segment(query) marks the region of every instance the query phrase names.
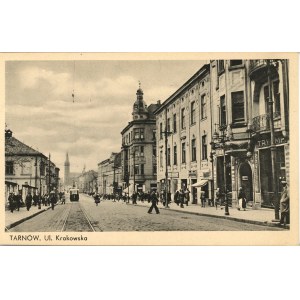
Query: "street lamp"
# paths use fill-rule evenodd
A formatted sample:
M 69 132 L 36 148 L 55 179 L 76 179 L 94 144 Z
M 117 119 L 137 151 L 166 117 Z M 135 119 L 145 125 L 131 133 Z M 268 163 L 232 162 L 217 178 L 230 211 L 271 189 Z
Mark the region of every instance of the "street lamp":
M 223 149 L 223 160 L 224 184 L 224 188 L 225 206 L 225 215 L 229 215 L 228 195 L 227 194 L 226 165 L 226 155 L 225 150 L 226 142 L 230 140 L 229 136 L 230 134 L 229 130 L 227 130 L 227 126 L 224 124 L 220 125 L 219 126 L 219 131 L 221 132 L 221 136 L 216 130 L 216 127 L 214 133 L 212 137 L 213 141 L 214 147 Z M 217 125 L 219 124 L 215 124 L 215 128 Z

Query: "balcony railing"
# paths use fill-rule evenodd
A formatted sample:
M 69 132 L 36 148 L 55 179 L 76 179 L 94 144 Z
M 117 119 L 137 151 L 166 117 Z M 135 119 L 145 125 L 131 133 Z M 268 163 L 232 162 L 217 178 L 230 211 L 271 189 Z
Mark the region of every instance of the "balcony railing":
M 270 129 L 270 115 L 268 114 L 264 114 L 253 118 L 252 121 L 252 130 L 256 132 L 267 131 L 271 130 Z M 273 116 L 274 124 L 274 129 L 278 129 L 281 128 L 281 123 L 280 112 L 274 112 Z
M 267 65 L 266 60 L 250 60 L 249 71 L 249 75 L 252 77 L 254 77 L 257 76 L 255 75 L 260 73 L 260 71 L 267 67 Z

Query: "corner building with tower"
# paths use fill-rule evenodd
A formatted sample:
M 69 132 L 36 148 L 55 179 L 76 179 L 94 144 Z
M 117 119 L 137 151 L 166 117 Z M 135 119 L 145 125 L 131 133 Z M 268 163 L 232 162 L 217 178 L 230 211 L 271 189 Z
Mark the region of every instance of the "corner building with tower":
M 149 191 L 157 188 L 156 174 L 157 170 L 156 161 L 156 124 L 155 117 L 153 113 L 160 105 L 160 102 L 147 106 L 143 97 L 143 91 L 140 86 L 136 93 L 136 99 L 133 105 L 132 119 L 125 128 L 121 132 L 122 137 L 121 158 L 123 186 L 123 191 L 131 193 L 134 191 Z

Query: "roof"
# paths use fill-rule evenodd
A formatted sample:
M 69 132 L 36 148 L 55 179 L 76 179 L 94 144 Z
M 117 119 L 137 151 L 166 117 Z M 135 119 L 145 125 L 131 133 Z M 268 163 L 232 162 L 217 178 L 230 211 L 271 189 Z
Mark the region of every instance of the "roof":
M 164 109 L 171 103 L 175 100 L 176 100 L 178 96 L 182 95 L 186 90 L 190 88 L 191 85 L 195 83 L 195 81 L 204 76 L 210 72 L 210 66 L 209 64 L 205 64 L 190 78 L 178 89 L 160 105 L 154 113 L 154 115 L 156 115 Z
M 8 137 L 6 138 L 5 139 L 5 155 L 37 155 L 42 156 L 46 158 L 46 156 L 40 152 L 23 143 L 17 139 L 13 137 Z

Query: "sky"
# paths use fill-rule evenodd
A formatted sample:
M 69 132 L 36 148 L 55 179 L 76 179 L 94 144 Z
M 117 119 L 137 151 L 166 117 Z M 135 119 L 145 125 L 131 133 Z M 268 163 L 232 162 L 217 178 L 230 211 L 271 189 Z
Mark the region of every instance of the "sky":
M 48 156 L 51 152 L 51 159 L 60 169 L 60 177 L 64 177 L 64 163 L 67 151 L 69 155 L 71 172 L 81 172 L 86 165 L 86 170 L 92 169 L 97 171 L 98 163 L 110 157 L 111 152 L 117 152 L 121 150 L 121 131 L 132 119 L 132 110 L 140 80 L 144 95 L 144 99 L 147 105 L 155 103 L 159 100 L 164 101 L 203 66 L 204 61 L 120 61 L 104 61 L 99 60 L 87 61 L 7 61 L 5 67 L 5 120 L 7 127 L 13 131 L 13 136 L 26 144 Z M 74 90 L 74 103 L 72 96 Z

